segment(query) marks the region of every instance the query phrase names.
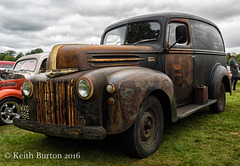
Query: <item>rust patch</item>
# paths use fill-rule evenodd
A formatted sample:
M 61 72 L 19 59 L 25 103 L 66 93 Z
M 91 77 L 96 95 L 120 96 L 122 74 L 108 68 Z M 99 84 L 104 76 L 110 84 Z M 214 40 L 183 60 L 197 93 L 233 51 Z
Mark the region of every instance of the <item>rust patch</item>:
M 174 85 L 175 93 L 177 102 L 182 101 L 188 99 L 191 95 L 192 91 L 193 75 L 193 65 L 192 54 L 168 54 L 166 55 L 165 64 L 165 69 L 166 73 L 171 79 Z M 184 93 L 181 92 L 185 91 L 184 92 Z
M 143 97 L 138 95 L 142 95 L 141 92 L 141 88 L 136 86 L 134 81 L 128 80 L 127 82 L 120 86 L 121 91 L 120 92 L 120 100 L 121 106 L 120 106 L 123 113 L 124 120 L 125 119 L 134 120 L 137 116 L 139 106 L 138 104 L 139 102 L 133 99 L 138 99 Z M 126 98 L 132 99 L 134 100 L 126 100 Z

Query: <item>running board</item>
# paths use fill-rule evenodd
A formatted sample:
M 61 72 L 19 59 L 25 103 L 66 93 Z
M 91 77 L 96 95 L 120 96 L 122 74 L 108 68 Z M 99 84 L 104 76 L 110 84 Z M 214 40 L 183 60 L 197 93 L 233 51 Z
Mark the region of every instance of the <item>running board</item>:
M 196 104 L 192 104 L 181 107 L 177 109 L 177 113 L 178 119 L 182 119 L 192 114 L 205 107 L 213 104 L 217 102 L 217 100 L 216 99 L 212 99 L 207 101 L 209 102 L 207 103 L 202 105 Z

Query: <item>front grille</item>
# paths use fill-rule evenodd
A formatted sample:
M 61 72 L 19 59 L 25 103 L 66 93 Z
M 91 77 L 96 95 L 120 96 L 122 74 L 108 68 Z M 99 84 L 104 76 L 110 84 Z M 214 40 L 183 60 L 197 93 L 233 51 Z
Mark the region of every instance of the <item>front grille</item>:
M 33 85 L 34 89 L 34 97 L 37 122 L 52 124 L 65 125 L 73 126 L 77 126 L 77 114 L 75 96 L 74 91 L 75 93 L 75 85 L 74 80 L 62 81 L 54 81 L 50 79 L 50 80 L 42 82 L 38 82 Z

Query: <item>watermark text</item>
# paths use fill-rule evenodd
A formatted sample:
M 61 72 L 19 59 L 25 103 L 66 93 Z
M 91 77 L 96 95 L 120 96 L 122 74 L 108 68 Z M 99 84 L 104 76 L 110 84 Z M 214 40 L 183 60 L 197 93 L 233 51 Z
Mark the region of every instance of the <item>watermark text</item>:
M 22 152 L 24 153 L 16 152 L 7 152 L 4 154 L 4 158 L 7 159 L 14 159 L 18 160 L 25 159 L 80 159 L 81 157 L 81 156 L 80 152 L 75 153 L 71 154 L 64 154 L 50 153 L 34 152 L 35 153 L 31 152 Z

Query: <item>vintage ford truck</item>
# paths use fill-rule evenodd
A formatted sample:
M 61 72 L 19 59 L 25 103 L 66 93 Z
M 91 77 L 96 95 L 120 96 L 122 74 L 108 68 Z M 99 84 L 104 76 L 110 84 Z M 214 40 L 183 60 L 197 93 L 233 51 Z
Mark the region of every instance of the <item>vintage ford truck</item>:
M 108 135 L 121 133 L 123 146 L 127 153 L 138 158 L 144 158 L 154 153 L 158 148 L 162 139 L 164 126 L 164 122 L 169 120 L 175 122 L 207 106 L 214 112 L 223 112 L 225 108 L 225 92 L 231 92 L 231 83 L 226 67 L 225 49 L 223 39 L 217 26 L 211 22 L 198 16 L 180 13 L 159 13 L 161 14 L 145 15 L 124 20 L 111 25 L 106 28 L 101 39 L 101 45 L 87 45 L 77 44 L 57 45 L 53 47 L 47 62 L 47 70 L 45 74 L 36 75 L 28 79 L 23 83 L 22 90 L 24 97 L 24 104 L 21 109 L 21 117 L 14 119 L 14 124 L 18 127 L 47 135 L 79 139 L 103 139 Z

